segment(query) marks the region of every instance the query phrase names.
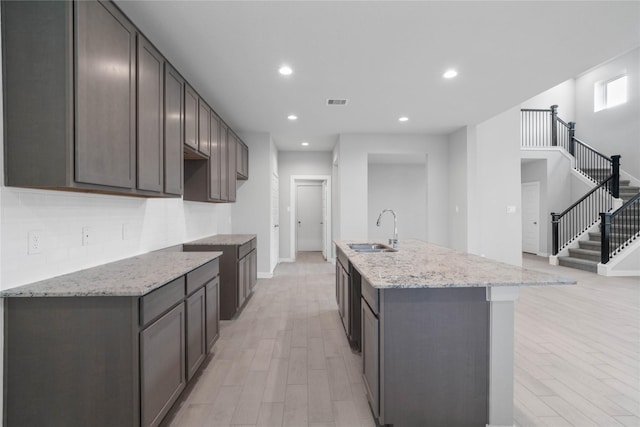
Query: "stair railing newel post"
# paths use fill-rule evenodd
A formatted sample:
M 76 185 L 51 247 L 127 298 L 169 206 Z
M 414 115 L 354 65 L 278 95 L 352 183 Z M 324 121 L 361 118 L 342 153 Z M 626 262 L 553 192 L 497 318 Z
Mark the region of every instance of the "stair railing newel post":
M 551 111 L 551 130 L 552 146 L 557 146 L 557 111 L 558 105 L 553 105 L 550 107 Z
M 574 142 L 575 134 L 575 122 L 568 122 L 568 129 L 569 137 L 568 135 L 569 143 L 569 151 L 571 155 L 575 157 L 575 140 Z
M 559 221 L 560 215 L 559 215 L 555 213 L 551 213 L 552 219 L 552 249 L 553 255 L 557 255 L 559 251 Z
M 619 180 L 620 160 L 621 155 L 611 155 L 612 167 L 612 173 L 613 179 L 611 191 L 613 198 L 619 198 L 619 184 L 620 178 Z
M 601 219 L 600 227 L 601 229 L 601 263 L 605 264 L 609 261 L 610 247 L 611 220 L 611 213 L 605 212 L 600 213 Z

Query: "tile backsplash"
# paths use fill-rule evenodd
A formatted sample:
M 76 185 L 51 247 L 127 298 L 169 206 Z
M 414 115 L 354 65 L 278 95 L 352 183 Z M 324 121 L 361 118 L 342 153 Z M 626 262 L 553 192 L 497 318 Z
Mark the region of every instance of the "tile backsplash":
M 203 237 L 231 231 L 230 205 L 186 202 L 181 199 L 150 199 L 105 195 L 2 187 L 0 191 L 1 241 L 0 287 L 4 289 L 113 261 Z M 38 253 L 28 253 L 28 237 L 30 232 L 36 232 L 39 245 Z M 83 228 L 89 235 L 83 243 Z

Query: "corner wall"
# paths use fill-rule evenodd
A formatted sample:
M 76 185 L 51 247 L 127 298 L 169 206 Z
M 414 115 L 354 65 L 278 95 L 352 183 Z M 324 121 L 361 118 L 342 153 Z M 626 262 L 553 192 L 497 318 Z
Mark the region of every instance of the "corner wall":
M 268 277 L 274 272 L 271 260 L 272 242 L 271 204 L 272 188 L 272 175 L 277 172 L 277 164 L 274 164 L 273 156 L 274 146 L 269 133 L 246 132 L 239 135 L 249 148 L 249 181 L 238 181 L 237 194 L 237 200 L 230 209 L 233 220 L 232 233 L 237 234 L 256 234 L 258 243 L 258 272 L 261 277 Z
M 468 139 L 468 175 L 467 179 L 468 189 L 469 228 L 468 233 L 468 251 L 489 258 L 518 266 L 522 266 L 521 196 L 520 147 L 520 106 L 509 110 L 471 128 L 471 133 L 475 128 L 475 142 L 472 134 Z
M 427 241 L 442 245 L 448 245 L 448 183 L 446 182 L 448 158 L 447 137 L 442 135 L 378 134 L 342 134 L 339 138 L 339 145 L 336 151 L 338 158 L 338 179 L 336 184 L 338 201 L 335 205 L 338 212 L 338 239 L 368 239 L 368 224 L 372 216 L 377 216 L 378 212 L 368 212 L 368 154 L 406 154 L 426 156 L 427 160 Z M 399 217 L 398 228 L 402 229 L 402 219 Z

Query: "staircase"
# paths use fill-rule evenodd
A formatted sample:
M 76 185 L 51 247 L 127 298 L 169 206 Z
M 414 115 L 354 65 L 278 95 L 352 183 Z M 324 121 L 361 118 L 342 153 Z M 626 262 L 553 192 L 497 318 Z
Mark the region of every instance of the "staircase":
M 565 122 L 557 116 L 557 105 L 553 105 L 548 109 L 521 109 L 521 146 L 530 148 L 559 147 L 572 156 L 575 162 L 573 166 L 574 170 L 593 182 L 594 186 L 584 196 L 560 213 L 551 213 L 552 237 L 552 256 L 549 261 L 555 264 L 554 259 L 561 265 L 598 273 L 599 267 L 605 266 L 605 273 L 610 260 L 628 247 L 633 244 L 640 249 L 636 243 L 640 237 L 640 187 L 630 185 L 630 181 L 620 179 L 620 155 L 606 156 L 575 137 L 575 122 Z
M 589 232 L 586 236 L 579 240 L 577 248 L 569 248 L 569 256 L 559 256 L 558 261 L 560 265 L 592 272 L 597 273 L 597 266 L 601 259 L 601 231 Z M 630 185 L 630 181 L 621 179 L 619 182 L 619 195 L 623 203 L 629 200 L 640 192 L 640 187 Z M 597 182 L 607 178 L 608 170 L 584 170 L 584 172 Z M 612 227 L 611 235 L 621 235 L 621 226 L 617 225 Z M 635 211 L 640 208 L 634 207 Z

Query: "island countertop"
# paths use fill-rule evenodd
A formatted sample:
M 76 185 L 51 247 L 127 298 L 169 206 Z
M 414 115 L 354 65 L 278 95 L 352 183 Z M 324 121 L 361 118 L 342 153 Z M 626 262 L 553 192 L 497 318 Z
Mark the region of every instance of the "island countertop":
M 61 297 L 94 296 L 142 296 L 156 289 L 220 256 L 222 252 L 153 252 L 141 255 L 36 282 L 2 291 L 0 297 Z
M 192 246 L 203 245 L 205 246 L 210 245 L 218 245 L 222 246 L 231 245 L 241 245 L 246 243 L 257 237 L 255 234 L 219 234 L 197 240 L 184 243 L 184 245 Z
M 549 285 L 567 285 L 576 284 L 575 280 L 567 276 L 550 274 L 519 267 L 417 240 L 400 240 L 397 252 L 358 252 L 349 248 L 348 243 L 361 243 L 366 241 L 347 240 L 333 241 L 348 258 L 351 263 L 373 287 L 381 289 L 388 288 L 441 288 L 464 287 L 538 286 Z

